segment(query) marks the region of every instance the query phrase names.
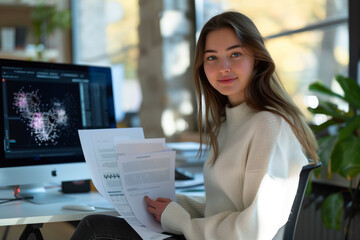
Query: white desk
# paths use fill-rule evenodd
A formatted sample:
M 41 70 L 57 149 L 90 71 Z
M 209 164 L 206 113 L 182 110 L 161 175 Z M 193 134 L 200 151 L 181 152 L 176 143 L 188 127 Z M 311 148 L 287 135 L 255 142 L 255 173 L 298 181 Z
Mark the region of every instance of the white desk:
M 23 200 L 4 203 L 0 205 L 0 226 L 45 223 L 54 222 L 73 221 L 80 220 L 84 217 L 91 214 L 104 214 L 116 216 L 119 216 L 118 212 L 114 209 L 110 209 L 98 208 L 94 211 L 87 211 L 65 210 L 61 207 L 68 204 L 85 203 L 94 203 L 105 202 L 106 200 L 96 192 L 91 192 L 89 193 L 67 194 L 64 195 L 74 198 L 68 201 L 38 205 Z M 12 194 L 10 190 L 0 190 L 0 198 L 11 198 Z M 56 193 L 54 194 L 63 194 L 58 192 L 58 189 L 53 189 Z
M 88 215 L 95 214 L 105 214 L 115 216 L 119 216 L 119 213 L 114 209 L 111 206 L 102 196 L 95 192 L 72 194 L 63 194 L 59 192 L 59 188 L 47 189 L 53 194 L 61 196 L 64 195 L 71 198 L 72 200 L 46 204 L 36 204 L 23 200 L 9 202 L 0 204 L 0 226 L 22 225 L 26 225 L 26 226 L 20 237 L 20 240 L 27 239 L 29 232 L 34 233 L 35 235 L 35 239 L 43 239 L 40 229 L 45 223 L 57 222 L 78 221 Z M 79 203 L 87 203 L 96 207 L 96 211 L 87 211 L 65 210 L 61 208 L 65 205 L 76 204 Z M 203 196 L 204 195 L 203 186 L 177 189 L 178 193 Z M 0 189 L 0 198 L 13 198 L 12 194 L 12 190 L 8 189 L 6 190 Z M 197 184 L 202 181 L 202 174 L 194 172 L 196 176 L 194 180 L 180 185 Z M 99 206 L 104 207 L 105 204 L 107 208 L 99 208 Z

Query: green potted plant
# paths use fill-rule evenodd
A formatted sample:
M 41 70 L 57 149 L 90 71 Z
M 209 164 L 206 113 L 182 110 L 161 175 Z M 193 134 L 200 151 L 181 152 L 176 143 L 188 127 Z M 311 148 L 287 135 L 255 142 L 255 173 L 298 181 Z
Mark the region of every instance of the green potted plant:
M 353 219 L 356 215 L 360 214 L 360 181 L 354 182 L 355 178 L 360 172 L 360 87 L 355 80 L 339 75 L 335 77 L 344 93 L 342 94 L 336 93 L 328 88 L 321 82 L 315 82 L 308 87 L 312 91 L 327 95 L 333 98 L 337 98 L 349 105 L 348 110 L 342 110 L 332 101 L 319 101 L 319 105 L 315 108 L 307 108 L 314 114 L 325 114 L 328 120 L 320 125 L 313 126 L 314 133 L 326 132 L 322 137 L 318 139 L 319 145 L 319 157 L 323 164 L 323 168 L 327 168 L 328 172 L 327 174 L 329 178 L 335 173 L 348 180 L 349 185 L 346 191 L 333 193 L 326 197 L 321 207 L 322 221 L 326 227 L 339 230 L 344 223 L 345 235 L 345 239 L 350 239 L 350 226 Z M 351 197 L 347 204 L 344 203 L 344 195 Z M 319 170 L 315 174 L 320 175 Z
M 71 25 L 71 15 L 70 11 L 66 9 L 64 10 L 57 10 L 56 6 L 52 5 L 45 5 L 43 1 L 42 3 L 35 7 L 31 12 L 30 16 L 34 33 L 36 40 L 36 46 L 38 54 L 38 58 L 42 60 L 44 51 L 47 46 L 47 42 L 48 36 L 52 34 L 55 29 L 68 29 Z

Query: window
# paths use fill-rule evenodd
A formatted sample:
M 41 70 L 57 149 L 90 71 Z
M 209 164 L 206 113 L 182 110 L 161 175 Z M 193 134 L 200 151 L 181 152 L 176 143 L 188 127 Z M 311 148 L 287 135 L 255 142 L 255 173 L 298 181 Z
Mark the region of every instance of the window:
M 137 32 L 139 21 L 139 5 L 138 1 L 119 0 L 99 0 L 93 1 L 77 0 L 72 2 L 73 36 L 74 63 L 90 65 L 104 65 L 112 67 L 116 117 L 117 122 L 123 120 L 125 114 L 139 111 L 142 98 L 140 87 L 137 78 L 138 48 L 138 32 Z

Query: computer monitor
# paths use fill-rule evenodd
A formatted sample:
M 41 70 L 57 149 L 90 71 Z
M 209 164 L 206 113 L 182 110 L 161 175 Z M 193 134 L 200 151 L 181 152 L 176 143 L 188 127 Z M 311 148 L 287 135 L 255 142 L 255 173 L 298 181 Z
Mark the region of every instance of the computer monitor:
M 20 185 L 21 194 L 26 190 L 37 191 L 44 191 L 42 185 L 57 182 L 90 179 L 90 177 L 82 152 L 77 129 L 116 128 L 113 95 L 111 71 L 108 67 L 83 66 L 77 65 L 0 59 L 1 90 L 0 95 L 0 135 L 1 139 L 0 150 L 0 187 Z

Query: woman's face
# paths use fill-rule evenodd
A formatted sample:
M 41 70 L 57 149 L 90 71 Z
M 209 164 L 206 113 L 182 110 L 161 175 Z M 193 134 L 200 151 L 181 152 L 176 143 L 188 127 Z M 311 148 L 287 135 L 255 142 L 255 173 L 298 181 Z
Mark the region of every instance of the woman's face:
M 204 70 L 209 82 L 217 91 L 226 96 L 227 96 L 230 102 L 233 107 L 238 105 L 245 101 L 245 91 L 248 85 L 251 80 L 254 67 L 254 57 L 252 52 L 250 49 L 243 47 L 232 29 L 228 28 L 224 28 L 208 33 L 206 38 L 204 56 Z

